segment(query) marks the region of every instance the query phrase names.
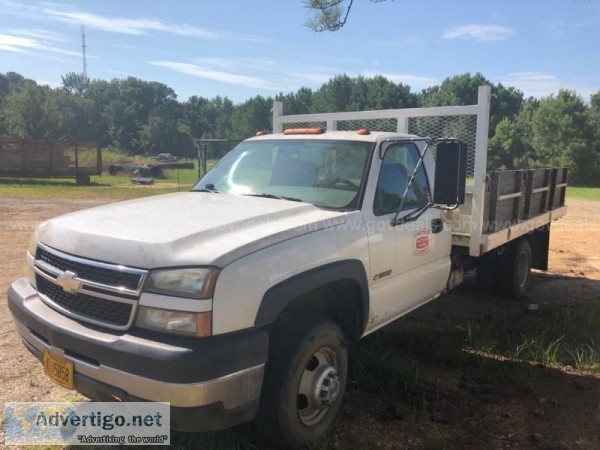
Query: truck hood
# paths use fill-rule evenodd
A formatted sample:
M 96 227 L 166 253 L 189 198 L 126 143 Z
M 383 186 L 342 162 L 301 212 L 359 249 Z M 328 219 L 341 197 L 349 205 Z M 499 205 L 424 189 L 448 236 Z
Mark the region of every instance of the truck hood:
M 322 210 L 310 204 L 274 199 L 201 192 L 187 192 L 145 198 L 103 206 L 73 213 L 50 220 L 40 225 L 37 230 L 38 240 L 49 246 L 67 253 L 100 261 L 117 263 L 133 267 L 150 268 L 197 265 L 211 265 L 222 267 L 243 256 L 285 240 L 304 234 L 344 223 L 346 219 L 346 213 Z

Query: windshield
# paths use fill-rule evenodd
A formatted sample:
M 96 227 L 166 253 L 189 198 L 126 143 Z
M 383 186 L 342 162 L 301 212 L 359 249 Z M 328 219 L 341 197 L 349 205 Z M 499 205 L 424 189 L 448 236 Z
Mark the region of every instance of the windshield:
M 322 140 L 264 140 L 266 141 L 243 142 L 230 152 L 202 178 L 193 190 L 213 190 L 232 194 L 247 195 L 261 195 L 310 203 L 320 207 L 345 210 L 357 208 L 368 159 L 374 144 L 362 142 Z

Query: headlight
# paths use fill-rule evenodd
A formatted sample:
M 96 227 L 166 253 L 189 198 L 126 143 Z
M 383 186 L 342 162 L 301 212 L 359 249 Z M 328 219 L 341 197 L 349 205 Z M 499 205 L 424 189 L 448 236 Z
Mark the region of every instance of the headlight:
M 210 336 L 212 332 L 212 312 L 193 312 L 177 311 L 141 306 L 138 315 L 136 325 L 141 328 L 164 331 L 172 333 L 199 336 Z
M 217 268 L 187 268 L 183 269 L 175 269 L 155 270 L 150 272 L 144 291 L 174 296 L 199 299 L 205 299 L 212 298 L 216 281 L 219 271 Z

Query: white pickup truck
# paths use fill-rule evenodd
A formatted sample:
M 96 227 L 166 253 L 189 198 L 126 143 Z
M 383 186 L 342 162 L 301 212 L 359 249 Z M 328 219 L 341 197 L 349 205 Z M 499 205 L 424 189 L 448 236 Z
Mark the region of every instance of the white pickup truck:
M 519 297 L 525 292 L 531 268 L 547 269 L 550 223 L 565 214 L 566 169 L 548 169 L 485 173 L 491 88 L 480 87 L 478 105 L 326 114 L 283 116 L 281 103 L 273 106 L 273 134 L 263 134 L 244 141 L 223 158 L 190 192 L 151 197 L 91 209 L 48 220 L 37 227 L 27 254 L 28 273 L 8 289 L 9 307 L 24 345 L 41 360 L 50 379 L 98 401 L 170 401 L 173 429 L 199 431 L 225 428 L 258 417 L 269 437 L 286 446 L 299 447 L 323 434 L 337 415 L 347 382 L 347 346 L 461 283 L 465 271 L 476 268 L 482 284 L 498 286 L 507 294 Z

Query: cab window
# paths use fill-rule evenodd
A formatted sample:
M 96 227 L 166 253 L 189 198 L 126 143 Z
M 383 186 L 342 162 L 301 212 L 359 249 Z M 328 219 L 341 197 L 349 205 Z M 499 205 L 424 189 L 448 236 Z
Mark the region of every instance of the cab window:
M 416 145 L 412 143 L 400 143 L 389 146 L 385 153 L 378 179 L 374 202 L 374 215 L 379 216 L 396 212 L 400 205 L 409 180 L 419 160 L 420 153 Z M 406 199 L 402 207 L 402 211 L 424 207 L 429 201 L 429 189 L 426 174 L 422 165 L 418 169 L 412 184 L 408 190 Z

